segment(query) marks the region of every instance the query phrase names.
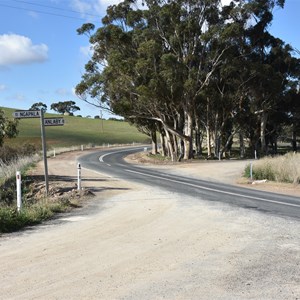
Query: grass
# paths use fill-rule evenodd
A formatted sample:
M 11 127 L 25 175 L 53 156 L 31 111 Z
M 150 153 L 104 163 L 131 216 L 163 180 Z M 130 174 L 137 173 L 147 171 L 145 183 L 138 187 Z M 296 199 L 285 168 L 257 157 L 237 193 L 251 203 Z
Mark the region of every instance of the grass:
M 253 165 L 253 169 L 252 173 L 253 175 L 253 179 L 257 180 L 261 180 L 265 179 L 278 182 L 300 184 L 300 154 L 292 153 L 288 153 L 282 156 L 278 156 L 271 158 L 264 158 L 254 162 Z M 248 165 L 245 170 L 244 176 L 250 178 L 250 165 Z
M 15 176 L 16 172 L 16 171 L 20 171 L 20 170 L 24 172 L 26 169 L 40 160 L 41 156 L 37 154 L 31 156 L 21 157 L 17 159 L 14 160 L 8 164 L 3 163 L 0 158 L 0 185 L 4 183 L 7 180 Z
M 24 206 L 19 213 L 16 206 L 0 206 L 0 233 L 6 233 L 16 231 L 28 226 L 34 225 L 51 218 L 54 214 L 59 212 L 63 212 L 67 210 L 69 206 L 67 202 L 48 202 L 44 201 L 28 206 Z
M 47 148 L 64 147 L 68 147 L 76 145 L 84 145 L 88 144 L 103 145 L 104 143 L 115 144 L 144 143 L 149 142 L 149 138 L 145 135 L 139 132 L 135 127 L 130 125 L 126 122 L 107 120 L 85 118 L 73 116 L 63 116 L 56 114 L 45 113 L 45 117 L 63 117 L 65 120 L 65 126 L 50 126 L 46 127 L 46 138 Z M 37 145 L 41 145 L 41 137 L 40 120 L 37 118 L 31 118 L 27 119 L 20 119 L 18 128 L 19 130 L 18 138 L 5 140 L 5 143 L 12 146 L 17 144 L 30 143 Z M 6 116 L 13 118 L 12 114 L 16 109 L 1 107 L 0 108 L 4 111 Z
M 144 143 L 149 142 L 149 138 L 145 135 L 141 133 L 134 127 L 125 122 L 108 120 L 93 119 L 71 116 L 64 116 L 46 113 L 44 117 L 62 117 L 66 120 L 64 126 L 45 127 L 48 153 L 51 153 L 50 149 L 55 149 L 56 155 L 62 151 L 75 150 L 79 150 L 82 144 L 86 148 L 96 146 L 106 146 L 116 144 L 121 144 Z M 28 157 L 21 157 L 13 161 L 6 165 L 0 160 L 0 233 L 16 231 L 26 226 L 33 225 L 41 222 L 52 217 L 55 213 L 64 211 L 70 208 L 71 204 L 68 200 L 59 199 L 54 201 L 50 201 L 43 199 L 35 203 L 25 202 L 24 206 L 20 212 L 17 211 L 16 202 L 16 197 L 15 174 L 17 170 L 22 171 L 22 182 L 26 177 L 24 173 L 28 167 L 40 159 L 40 156 L 36 155 Z M 14 148 L 27 144 L 33 144 L 37 149 L 41 149 L 41 135 L 40 120 L 35 118 L 28 119 L 19 119 L 19 135 L 14 139 L 9 139 L 5 140 L 5 144 Z M 8 118 L 13 118 L 12 115 L 16 109 L 0 107 Z M 22 187 L 24 193 L 26 193 L 26 187 Z

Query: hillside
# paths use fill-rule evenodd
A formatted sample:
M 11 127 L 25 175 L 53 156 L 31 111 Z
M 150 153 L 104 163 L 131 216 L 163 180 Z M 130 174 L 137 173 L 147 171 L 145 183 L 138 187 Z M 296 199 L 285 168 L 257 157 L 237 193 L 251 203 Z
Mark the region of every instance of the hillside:
M 83 118 L 74 116 L 63 116 L 65 120 L 65 126 L 46 126 L 46 139 L 48 148 L 57 147 L 64 147 L 89 144 L 102 145 L 103 143 L 118 144 L 137 142 L 145 143 L 149 141 L 149 138 L 145 135 L 141 133 L 134 127 L 123 121 L 117 121 Z M 31 118 L 29 119 L 20 119 L 18 128 L 20 133 L 16 139 L 6 140 L 7 144 L 11 145 L 27 143 L 31 143 L 39 145 L 41 142 L 41 138 L 40 119 Z M 10 118 L 16 109 L 1 107 L 0 108 L 4 111 L 6 116 Z M 60 117 L 62 115 L 45 113 L 45 117 Z

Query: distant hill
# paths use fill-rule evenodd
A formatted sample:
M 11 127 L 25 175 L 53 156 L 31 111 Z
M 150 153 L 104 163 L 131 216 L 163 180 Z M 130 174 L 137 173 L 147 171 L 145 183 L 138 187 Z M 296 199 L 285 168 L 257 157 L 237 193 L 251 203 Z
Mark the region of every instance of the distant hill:
M 46 126 L 46 136 L 47 148 L 58 147 L 65 147 L 92 144 L 96 145 L 111 144 L 140 143 L 149 142 L 149 138 L 145 135 L 141 133 L 133 126 L 124 121 L 119 121 L 95 119 L 72 116 L 64 116 L 56 114 L 45 113 L 45 117 L 63 117 L 65 120 L 65 126 Z M 35 118 L 28 119 L 20 119 L 18 128 L 19 132 L 18 138 L 6 140 L 6 143 L 10 145 L 28 143 L 40 145 L 41 141 L 41 137 L 40 120 Z M 0 107 L 4 111 L 6 116 L 13 118 L 12 113 L 17 110 L 15 109 L 4 107 Z

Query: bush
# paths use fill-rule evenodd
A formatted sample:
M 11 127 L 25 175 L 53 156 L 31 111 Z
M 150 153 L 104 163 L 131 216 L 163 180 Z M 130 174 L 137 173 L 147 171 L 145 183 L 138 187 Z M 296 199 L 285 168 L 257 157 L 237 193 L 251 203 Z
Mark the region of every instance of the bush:
M 253 179 L 257 180 L 261 180 L 266 179 L 272 181 L 300 184 L 300 154 L 289 153 L 283 156 L 279 156 L 272 158 L 264 158 L 253 163 L 253 169 L 252 171 Z M 250 178 L 250 165 L 247 165 L 244 172 L 244 176 Z
M 57 212 L 61 212 L 65 211 L 67 206 L 64 202 L 59 203 L 56 202 L 52 203 L 37 203 L 33 205 L 29 206 L 25 205 L 19 213 L 16 206 L 0 206 L 0 233 L 6 233 L 16 231 L 27 226 L 38 224 L 45 220 L 49 219 Z
M 16 197 L 16 182 L 15 178 L 11 178 L 7 180 L 0 186 L 0 206 L 2 202 L 3 203 L 9 205 L 11 204 Z
M 25 143 L 19 147 L 15 147 L 13 148 L 9 146 L 5 145 L 4 144 L 1 148 L 0 146 L 0 156 L 3 163 L 8 164 L 12 161 L 16 160 L 18 157 L 29 156 L 30 156 L 38 152 L 38 150 L 35 145 L 27 143 Z
M 9 146 L 3 145 L 5 146 L 0 147 L 0 155 L 2 162 L 4 162 L 6 164 L 15 159 L 18 157 L 18 152 L 16 148 L 13 148 Z

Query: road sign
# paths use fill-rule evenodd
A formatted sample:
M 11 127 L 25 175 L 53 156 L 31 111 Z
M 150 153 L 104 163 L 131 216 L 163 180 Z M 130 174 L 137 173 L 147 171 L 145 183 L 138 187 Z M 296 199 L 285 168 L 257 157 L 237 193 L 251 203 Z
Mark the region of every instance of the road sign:
M 44 125 L 47 126 L 63 126 L 64 124 L 64 118 L 60 118 L 56 117 L 58 118 L 44 118 Z
M 25 111 L 16 111 L 13 113 L 13 117 L 16 118 L 40 118 L 41 114 L 40 111 L 36 110 L 30 111 L 31 110 L 27 110 Z

